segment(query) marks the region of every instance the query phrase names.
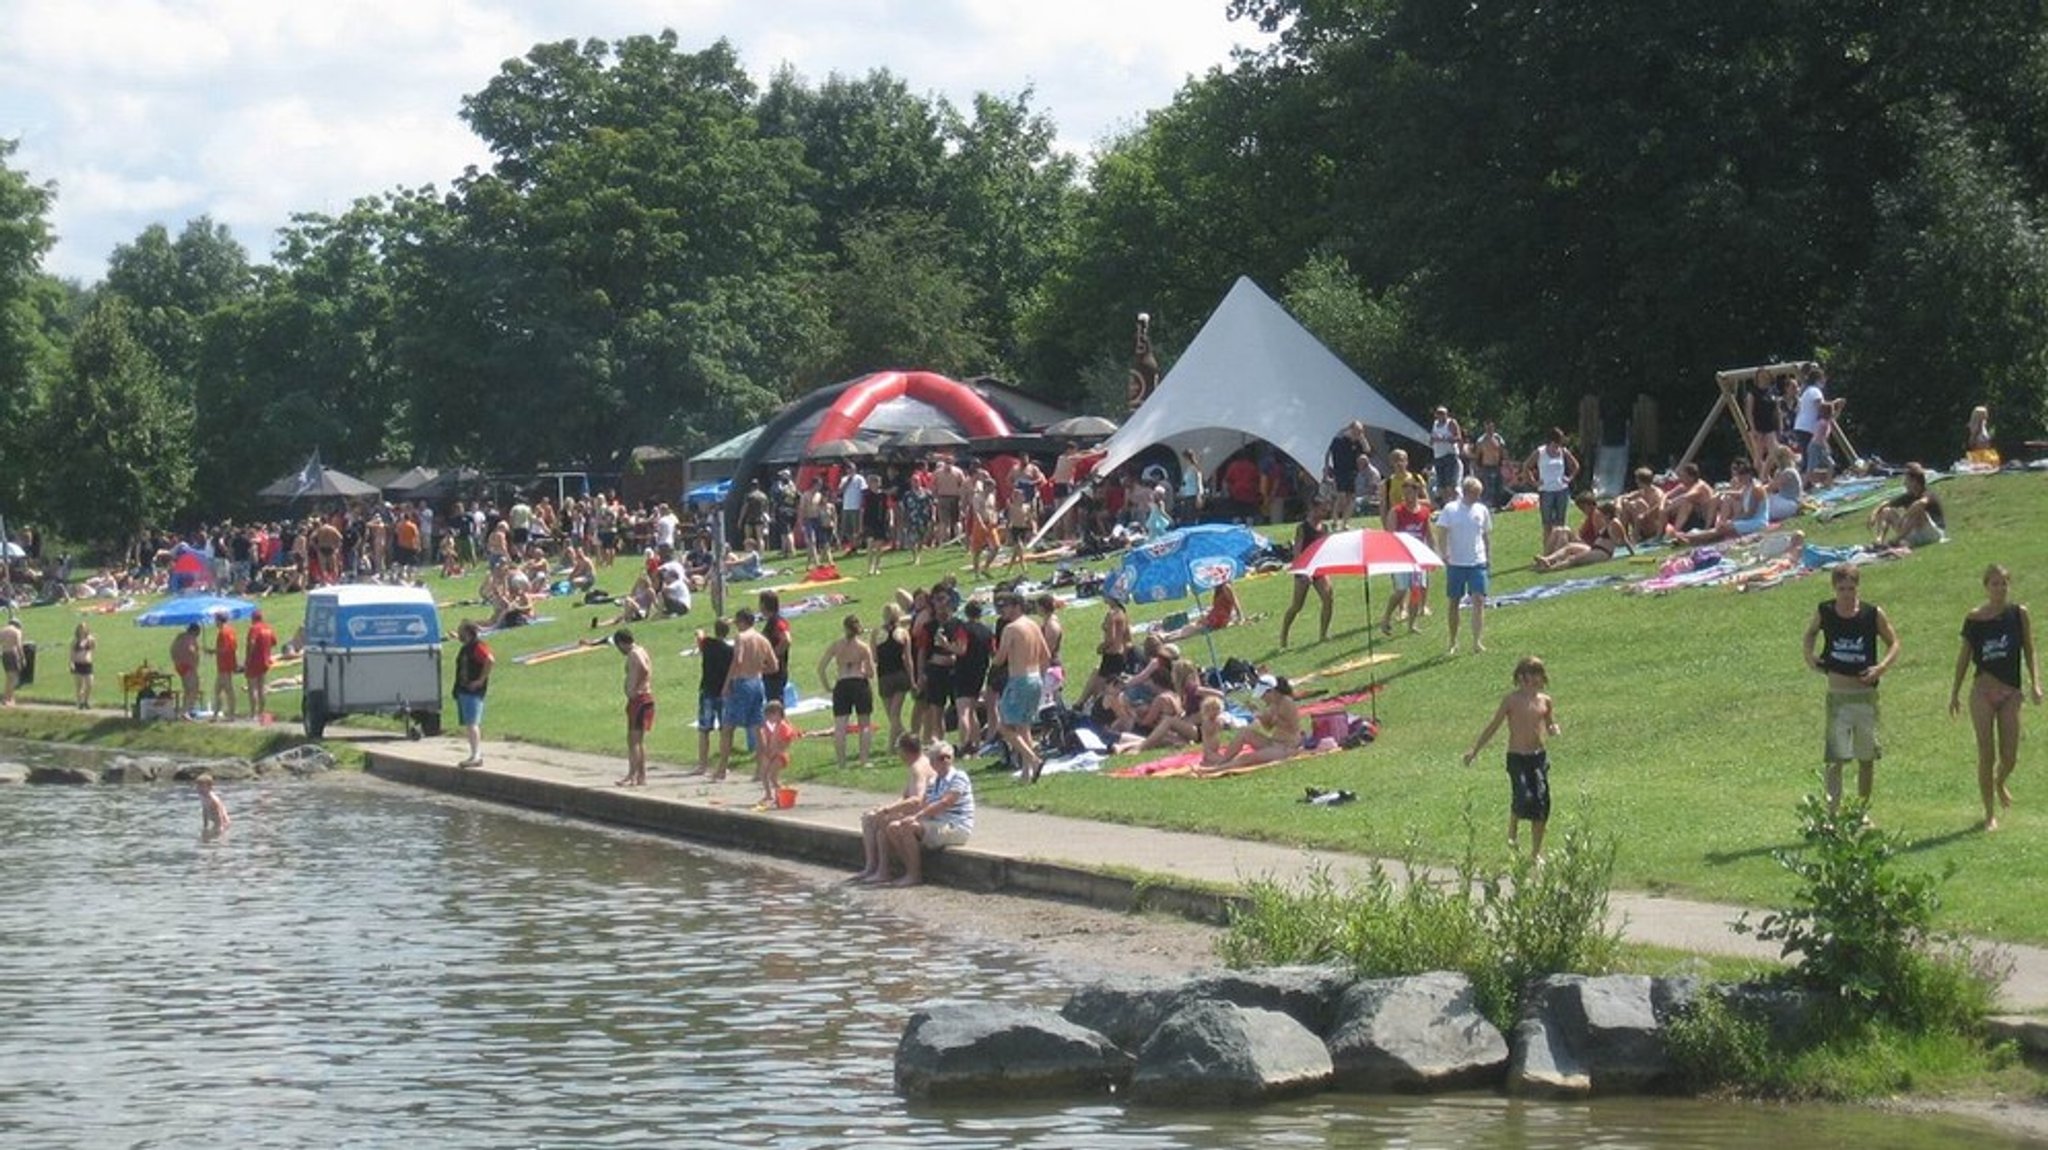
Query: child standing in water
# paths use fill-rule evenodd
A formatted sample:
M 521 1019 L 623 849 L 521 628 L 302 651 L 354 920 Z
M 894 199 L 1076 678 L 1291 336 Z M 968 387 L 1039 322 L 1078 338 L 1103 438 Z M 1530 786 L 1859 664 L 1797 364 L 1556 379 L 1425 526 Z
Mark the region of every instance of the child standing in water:
M 200 799 L 202 815 L 202 836 L 217 835 L 226 831 L 231 821 L 224 802 L 214 789 L 215 780 L 210 773 L 200 773 L 193 781 Z
M 1510 849 L 1519 849 L 1519 822 L 1526 819 L 1531 825 L 1532 860 L 1540 861 L 1550 806 L 1546 738 L 1559 734 L 1552 698 L 1547 693 L 1547 673 L 1541 658 L 1527 655 L 1517 663 L 1514 672 L 1515 689 L 1504 696 L 1495 713 L 1463 760 L 1468 767 L 1505 721 L 1509 727 L 1507 768 L 1512 790 L 1508 838 Z

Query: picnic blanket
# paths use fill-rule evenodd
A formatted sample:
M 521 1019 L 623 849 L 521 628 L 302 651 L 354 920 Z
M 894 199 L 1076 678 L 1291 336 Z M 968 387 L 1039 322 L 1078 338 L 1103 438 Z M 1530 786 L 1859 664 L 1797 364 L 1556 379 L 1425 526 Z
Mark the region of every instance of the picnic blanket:
M 1290 683 L 1296 685 L 1328 676 L 1342 674 L 1362 669 L 1399 658 L 1399 652 L 1378 652 L 1371 655 L 1358 657 L 1341 663 L 1313 670 L 1291 678 Z
M 1625 581 L 1627 577 L 1618 573 L 1569 579 L 1554 583 L 1538 584 L 1499 596 L 1489 596 L 1485 602 L 1488 609 L 1548 600 Z
M 513 657 L 510 661 L 515 665 L 526 666 L 541 664 L 562 658 L 589 653 L 611 644 L 608 638 L 588 639 L 542 648 Z

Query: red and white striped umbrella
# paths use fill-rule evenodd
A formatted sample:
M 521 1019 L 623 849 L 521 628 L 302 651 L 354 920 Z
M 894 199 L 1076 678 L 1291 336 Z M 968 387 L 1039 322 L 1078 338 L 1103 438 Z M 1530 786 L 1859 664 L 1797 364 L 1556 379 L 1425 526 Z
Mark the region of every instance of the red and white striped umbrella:
M 1333 533 L 1320 538 L 1289 566 L 1292 573 L 1308 575 L 1362 575 L 1403 574 L 1445 566 L 1442 558 L 1422 540 L 1410 534 L 1379 529 L 1356 529 Z

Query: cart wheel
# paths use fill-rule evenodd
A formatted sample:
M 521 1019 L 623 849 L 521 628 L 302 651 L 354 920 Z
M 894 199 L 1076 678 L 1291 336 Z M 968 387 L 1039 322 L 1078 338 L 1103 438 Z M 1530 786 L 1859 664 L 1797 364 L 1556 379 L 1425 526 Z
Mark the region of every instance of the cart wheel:
M 411 741 L 419 741 L 422 737 L 421 725 L 415 715 L 408 712 L 405 718 L 405 728 L 406 738 Z
M 313 690 L 305 693 L 302 703 L 303 729 L 307 739 L 317 740 L 322 737 L 328 717 L 325 706 L 325 690 Z
M 439 711 L 416 712 L 418 724 L 426 737 L 438 737 L 442 732 L 442 717 Z

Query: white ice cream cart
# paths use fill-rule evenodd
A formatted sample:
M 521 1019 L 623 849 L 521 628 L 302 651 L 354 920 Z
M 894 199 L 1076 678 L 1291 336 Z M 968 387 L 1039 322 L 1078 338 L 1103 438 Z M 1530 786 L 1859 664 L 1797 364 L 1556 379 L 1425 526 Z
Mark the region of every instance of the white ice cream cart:
M 440 733 L 442 640 L 437 607 L 426 589 L 376 585 L 342 585 L 309 592 L 306 607 L 303 718 L 307 737 L 320 738 L 328 720 L 347 714 L 384 714 L 404 717 L 409 736 Z

